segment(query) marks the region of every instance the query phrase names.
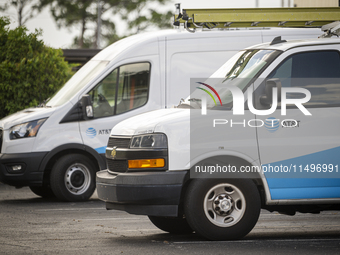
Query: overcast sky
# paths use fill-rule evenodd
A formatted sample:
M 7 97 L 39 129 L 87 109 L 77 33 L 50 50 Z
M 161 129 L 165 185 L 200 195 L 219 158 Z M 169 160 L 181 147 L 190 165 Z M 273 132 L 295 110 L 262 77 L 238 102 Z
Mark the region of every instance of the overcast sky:
M 80 33 L 76 28 L 69 30 L 65 28 L 59 30 L 55 22 L 50 14 L 48 9 L 45 9 L 44 11 L 26 23 L 27 28 L 31 31 L 33 31 L 37 28 L 41 28 L 43 31 L 43 36 L 42 38 L 46 44 L 52 47 L 59 48 L 69 48 L 72 44 L 72 39 Z M 254 8 L 256 5 L 256 0 L 237 0 L 239 1 L 231 0 L 172 0 L 172 2 L 164 7 L 164 9 L 175 10 L 174 4 L 180 2 L 182 8 Z M 259 7 L 281 7 L 282 3 L 282 0 L 257 0 L 259 4 Z M 16 24 L 16 15 L 14 10 L 10 10 L 6 15 L 9 15 L 13 23 Z M 124 32 L 124 26 L 118 24 L 117 25 L 118 34 L 122 35 Z M 288 3 L 292 3 L 290 4 L 293 5 L 293 0 L 284 0 L 285 7 L 288 7 Z M 0 3 L 2 3 L 6 0 L 0 0 Z

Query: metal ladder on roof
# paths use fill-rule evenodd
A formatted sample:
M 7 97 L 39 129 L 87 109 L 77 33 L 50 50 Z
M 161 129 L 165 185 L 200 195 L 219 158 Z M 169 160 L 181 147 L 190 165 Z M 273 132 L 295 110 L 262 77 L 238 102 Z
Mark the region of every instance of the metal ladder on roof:
M 301 8 L 252 8 L 230 9 L 185 9 L 181 10 L 180 4 L 175 4 L 176 8 L 176 12 L 174 16 L 174 25 L 179 27 L 181 23 L 190 32 L 195 32 L 196 28 L 204 28 L 208 29 L 221 28 L 256 27 L 284 27 L 311 28 L 320 27 L 324 34 L 319 37 L 330 37 L 334 35 L 339 36 L 340 34 L 340 7 Z

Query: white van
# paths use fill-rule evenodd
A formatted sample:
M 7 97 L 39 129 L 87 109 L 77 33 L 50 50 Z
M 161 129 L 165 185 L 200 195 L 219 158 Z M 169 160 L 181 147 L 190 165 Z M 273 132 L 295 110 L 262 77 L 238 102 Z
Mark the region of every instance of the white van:
M 27 109 L 0 120 L 0 182 L 16 186 L 29 186 L 35 194 L 46 197 L 55 195 L 59 199 L 69 201 L 86 201 L 95 191 L 95 173 L 101 169 L 107 169 L 104 154 L 110 132 L 113 126 L 129 117 L 153 110 L 168 108 L 179 103 L 181 99 L 189 95 L 189 80 L 193 77 L 206 77 L 210 75 L 231 56 L 244 47 L 271 39 L 278 34 L 282 34 L 289 38 L 303 37 L 308 38 L 314 37 L 319 33 L 318 29 L 275 29 L 277 30 L 261 29 L 257 30 L 238 30 L 190 33 L 185 31 L 171 30 L 135 35 L 119 41 L 103 50 L 78 71 L 46 104 L 40 107 Z
M 147 215 L 158 228 L 173 233 L 195 232 L 211 240 L 227 240 L 241 238 L 251 231 L 258 219 L 261 208 L 292 215 L 297 212 L 308 213 L 318 213 L 324 210 L 340 210 L 340 40 L 327 38 L 295 41 L 287 41 L 277 38 L 270 43 L 262 44 L 240 51 L 207 80 L 194 79 L 192 84 L 198 88 L 176 109 L 164 109 L 133 117 L 118 124 L 112 129 L 106 153 L 108 169 L 97 173 L 97 190 L 99 198 L 106 202 L 106 208 L 126 211 L 133 214 Z

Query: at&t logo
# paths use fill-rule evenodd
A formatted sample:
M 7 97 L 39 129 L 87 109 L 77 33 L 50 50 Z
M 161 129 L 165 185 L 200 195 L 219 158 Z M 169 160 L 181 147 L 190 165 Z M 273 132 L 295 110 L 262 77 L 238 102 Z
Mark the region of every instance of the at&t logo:
M 97 132 L 94 128 L 90 127 L 92 128 L 88 128 L 86 131 L 86 135 L 90 138 L 94 138 L 96 136 Z

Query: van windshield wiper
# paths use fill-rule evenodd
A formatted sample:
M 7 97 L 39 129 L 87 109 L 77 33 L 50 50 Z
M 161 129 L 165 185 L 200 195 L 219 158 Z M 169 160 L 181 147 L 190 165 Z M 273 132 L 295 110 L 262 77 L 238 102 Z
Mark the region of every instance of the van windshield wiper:
M 189 103 L 184 101 L 185 100 L 181 100 L 180 104 L 176 107 L 179 108 L 185 108 L 200 109 L 201 107 L 201 103 L 200 105 L 201 99 L 194 98 L 190 98 L 189 100 L 188 98 Z M 195 103 L 194 105 L 192 104 Z
M 197 102 L 199 101 L 200 102 L 203 100 L 195 98 L 191 98 L 187 100 L 189 101 L 192 102 L 190 101 Z
M 49 98 L 45 100 L 35 107 L 40 108 L 51 108 L 51 106 L 47 106 L 46 103 L 50 98 Z

